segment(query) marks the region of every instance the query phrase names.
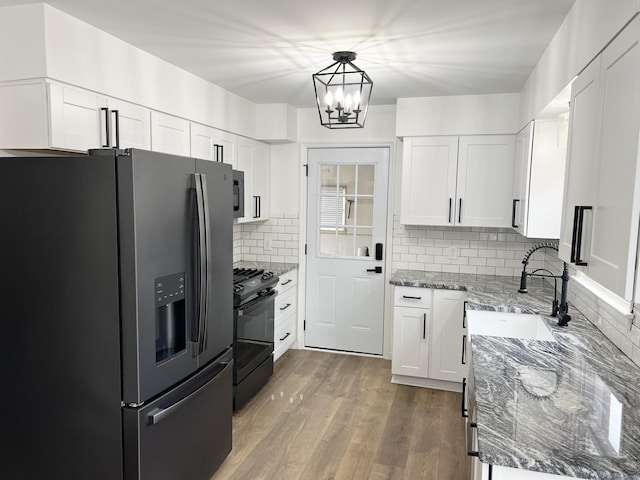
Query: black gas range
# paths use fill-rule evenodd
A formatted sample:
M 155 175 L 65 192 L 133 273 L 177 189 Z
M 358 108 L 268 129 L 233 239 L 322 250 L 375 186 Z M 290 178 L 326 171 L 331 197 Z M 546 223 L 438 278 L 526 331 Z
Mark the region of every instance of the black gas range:
M 279 277 L 272 272 L 254 268 L 235 268 L 233 272 L 234 316 L 234 410 L 238 410 L 266 383 L 273 372 L 274 326 L 274 301 L 277 294 L 275 287 L 279 281 Z

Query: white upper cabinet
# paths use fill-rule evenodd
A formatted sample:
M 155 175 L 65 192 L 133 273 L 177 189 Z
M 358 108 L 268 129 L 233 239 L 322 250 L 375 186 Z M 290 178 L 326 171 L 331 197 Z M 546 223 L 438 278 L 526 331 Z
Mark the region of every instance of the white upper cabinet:
M 48 84 L 51 125 L 50 123 L 50 147 L 65 150 L 80 151 L 107 146 L 106 126 L 109 122 L 108 110 L 106 106 L 106 98 L 91 92 L 55 84 Z M 107 115 L 103 119 L 101 115 L 103 111 Z
M 147 108 L 143 107 L 120 100 L 111 98 L 107 98 L 107 108 L 105 122 L 108 120 L 109 130 L 109 146 L 121 148 L 138 148 L 147 150 L 151 150 L 151 111 Z M 101 113 L 105 114 L 104 109 Z
M 404 139 L 403 152 L 401 202 L 401 223 L 406 224 L 437 225 L 450 225 L 453 220 L 453 201 L 455 197 L 458 149 L 458 137 L 410 137 Z
M 57 149 L 66 151 L 85 152 L 90 149 L 106 147 L 135 148 L 150 149 L 150 110 L 133 104 L 104 96 L 90 91 L 56 83 L 39 81 L 0 85 L 0 107 L 2 111 L 12 113 L 1 117 L 0 148 L 14 149 Z
M 151 150 L 175 155 L 190 156 L 191 152 L 190 143 L 191 139 L 190 130 L 190 122 L 184 119 L 159 112 L 151 111 Z
M 213 144 L 216 155 L 216 160 L 231 165 L 233 169 L 237 169 L 237 150 L 238 136 L 234 134 L 213 128 Z
M 511 203 L 513 187 L 513 170 L 515 154 L 515 135 L 487 135 L 483 136 L 424 137 L 406 138 L 404 144 L 402 171 L 401 224 L 503 227 L 511 226 Z
M 516 141 L 516 153 L 514 169 L 512 212 L 512 227 L 516 229 L 520 234 L 525 235 L 527 226 L 528 208 L 528 195 L 530 176 L 530 170 L 534 122 L 532 121 L 517 134 Z
M 460 137 L 458 167 L 456 218 L 457 224 L 463 226 L 496 227 L 507 227 L 511 225 L 511 203 L 513 188 L 513 170 L 515 158 L 515 135 L 492 135 L 490 136 L 468 136 Z
M 269 146 L 263 143 L 243 137 L 238 137 L 237 148 L 237 169 L 244 172 L 244 217 L 238 218 L 237 223 L 243 223 L 267 220 L 269 216 L 270 178 L 270 165 Z
M 640 186 L 638 166 L 638 140 L 640 128 L 640 18 L 636 18 L 611 43 L 596 60 L 576 79 L 572 88 L 572 108 L 569 155 L 565 187 L 565 203 L 560 255 L 562 259 L 582 266 L 586 275 L 610 291 L 626 300 L 632 300 L 640 213 Z
M 216 159 L 216 151 L 213 144 L 213 135 L 214 129 L 207 126 L 192 122 L 190 126 L 190 139 L 191 156 L 201 159 L 215 161 Z
M 191 122 L 191 156 L 198 158 L 207 160 L 218 161 L 229 164 L 235 169 L 237 165 L 236 155 L 237 143 L 237 136 L 211 127 Z
M 567 156 L 563 204 L 563 211 L 559 249 L 559 257 L 566 262 L 575 263 L 575 249 L 577 228 L 576 207 L 586 206 L 591 208 L 595 203 L 595 187 L 598 158 L 596 150 L 601 118 L 598 111 L 599 96 L 598 92 L 601 58 L 597 57 L 572 83 L 568 149 Z
M 531 238 L 559 238 L 562 213 L 562 196 L 563 192 L 566 152 L 566 116 L 557 115 L 547 118 L 540 118 L 526 126 L 517 136 L 516 153 L 516 161 L 514 173 L 514 193 L 512 203 L 512 225 L 521 235 Z

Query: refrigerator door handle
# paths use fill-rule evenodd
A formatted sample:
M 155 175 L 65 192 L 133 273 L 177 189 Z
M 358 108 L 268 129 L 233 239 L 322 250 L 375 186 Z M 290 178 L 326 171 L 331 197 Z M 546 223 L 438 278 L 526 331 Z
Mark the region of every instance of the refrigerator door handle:
M 209 207 L 207 183 L 205 174 L 201 174 L 202 193 L 204 212 L 205 236 L 206 240 L 205 251 L 205 270 L 204 307 L 204 314 L 200 319 L 202 322 L 199 329 L 200 337 L 200 353 L 204 352 L 207 348 L 207 334 L 209 306 L 209 298 L 211 286 L 211 234 L 210 225 L 211 221 Z
M 159 423 L 176 412 L 182 407 L 187 404 L 199 394 L 211 382 L 207 382 L 191 393 L 177 402 L 165 408 L 155 408 L 148 413 L 149 424 L 155 425 Z M 212 379 L 223 371 L 233 361 L 222 361 L 216 371 L 212 376 Z
M 193 336 L 197 346 L 193 356 L 197 356 L 201 350 L 201 346 L 199 344 L 201 335 L 202 327 L 206 313 L 206 267 L 207 263 L 206 254 L 206 241 L 205 218 L 203 192 L 201 178 L 201 174 L 194 174 L 195 180 L 195 184 L 197 211 L 197 220 L 199 248 L 198 263 L 197 268 L 199 269 L 198 276 L 199 287 L 198 306 L 198 313 L 197 330 Z

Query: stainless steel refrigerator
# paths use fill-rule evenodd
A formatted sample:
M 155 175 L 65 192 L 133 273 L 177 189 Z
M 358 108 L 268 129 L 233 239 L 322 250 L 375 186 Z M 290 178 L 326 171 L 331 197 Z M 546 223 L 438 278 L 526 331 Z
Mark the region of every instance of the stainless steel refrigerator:
M 2 372 L 0 470 L 4 478 L 109 479 L 208 480 L 231 450 L 233 301 L 232 296 L 232 171 L 230 165 L 133 149 L 128 151 L 96 150 L 85 156 L 0 158 L 0 234 Z

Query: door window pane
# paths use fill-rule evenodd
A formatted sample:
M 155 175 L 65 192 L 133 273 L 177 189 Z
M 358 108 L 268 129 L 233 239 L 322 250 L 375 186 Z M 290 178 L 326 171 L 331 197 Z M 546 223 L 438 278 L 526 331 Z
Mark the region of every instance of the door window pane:
M 374 195 L 374 187 L 375 165 L 358 165 L 358 169 L 357 192 L 358 195 Z
M 318 222 L 317 226 L 319 242 L 318 254 L 336 257 L 365 258 L 373 256 L 373 221 L 375 165 L 346 164 L 321 164 L 320 169 L 320 184 L 318 190 Z

